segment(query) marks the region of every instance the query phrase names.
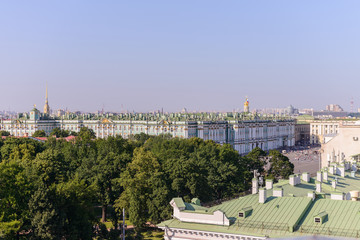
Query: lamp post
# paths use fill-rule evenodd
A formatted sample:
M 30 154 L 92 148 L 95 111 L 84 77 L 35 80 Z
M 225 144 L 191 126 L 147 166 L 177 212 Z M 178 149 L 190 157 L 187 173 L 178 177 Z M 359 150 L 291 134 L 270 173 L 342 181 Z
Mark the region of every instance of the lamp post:
M 123 217 L 122 232 L 122 240 L 125 240 L 125 230 L 126 226 L 125 221 L 125 208 L 123 208 Z
M 321 149 L 319 151 L 319 172 L 321 169 L 321 164 L 322 158 L 321 160 L 321 155 L 324 151 L 325 150 Z

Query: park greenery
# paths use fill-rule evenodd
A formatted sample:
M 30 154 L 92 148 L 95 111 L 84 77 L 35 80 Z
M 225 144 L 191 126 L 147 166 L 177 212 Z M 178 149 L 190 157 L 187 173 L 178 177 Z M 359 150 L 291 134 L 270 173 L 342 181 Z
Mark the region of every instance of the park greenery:
M 56 130 L 43 142 L 27 138 L 8 137 L 0 140 L 0 239 L 119 239 L 122 208 L 126 209 L 127 216 L 139 238 L 148 223 L 156 224 L 163 220 L 171 218 L 171 208 L 169 204 L 171 198 L 181 196 L 186 202 L 196 197 L 206 202 L 232 197 L 249 189 L 254 170 L 261 174 L 275 179 L 286 178 L 293 173 L 294 167 L 284 155 L 274 149 L 268 153 L 256 148 L 246 156 L 241 156 L 228 144 L 222 145 L 196 138 L 187 139 L 173 138 L 169 135 L 153 136 L 141 134 L 125 139 L 119 136 L 102 139 L 96 139 L 93 131 L 83 127 L 75 139 L 69 142 L 61 139 L 71 133 Z M 111 230 L 105 223 L 111 221 Z

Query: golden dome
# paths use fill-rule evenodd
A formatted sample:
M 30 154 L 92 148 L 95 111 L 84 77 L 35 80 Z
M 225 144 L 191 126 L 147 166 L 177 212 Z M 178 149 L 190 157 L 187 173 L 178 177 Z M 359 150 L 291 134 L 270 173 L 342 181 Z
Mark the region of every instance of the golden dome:
M 249 106 L 249 102 L 247 97 L 246 100 L 244 104 L 244 106 Z

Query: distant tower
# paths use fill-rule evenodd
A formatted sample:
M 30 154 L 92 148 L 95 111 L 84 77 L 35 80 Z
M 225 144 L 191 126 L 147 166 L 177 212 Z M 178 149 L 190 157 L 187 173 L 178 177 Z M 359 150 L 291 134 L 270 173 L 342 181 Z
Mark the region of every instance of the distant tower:
M 44 114 L 50 114 L 50 108 L 48 102 L 48 88 L 46 83 L 46 96 L 44 108 Z
M 350 112 L 354 112 L 354 101 L 353 97 L 351 97 L 350 106 Z
M 244 111 L 245 113 L 249 113 L 250 111 L 249 106 L 249 102 L 247 97 L 246 100 L 244 104 Z

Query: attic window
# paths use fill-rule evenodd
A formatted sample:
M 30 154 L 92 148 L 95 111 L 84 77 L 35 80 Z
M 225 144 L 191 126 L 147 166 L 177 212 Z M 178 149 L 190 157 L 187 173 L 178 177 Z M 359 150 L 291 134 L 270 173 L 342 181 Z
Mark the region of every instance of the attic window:
M 245 218 L 251 215 L 253 209 L 251 208 L 253 207 L 247 207 L 242 209 L 241 209 L 238 214 L 239 218 Z
M 315 216 L 314 217 L 314 223 L 317 224 L 322 224 L 328 220 L 328 214 L 324 211 L 320 213 Z

